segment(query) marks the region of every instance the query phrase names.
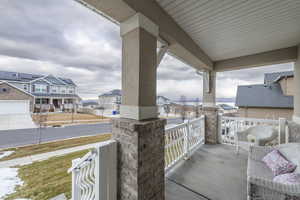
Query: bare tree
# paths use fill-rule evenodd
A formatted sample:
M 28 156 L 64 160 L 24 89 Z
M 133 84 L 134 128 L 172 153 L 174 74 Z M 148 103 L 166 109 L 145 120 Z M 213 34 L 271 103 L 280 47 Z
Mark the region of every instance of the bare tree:
M 37 115 L 37 119 L 38 131 L 38 144 L 40 144 L 42 139 L 42 129 L 47 127 L 46 123 L 48 118 L 48 112 L 49 110 L 45 108 L 44 109 L 42 103 L 40 103 L 40 106 L 39 111 Z
M 180 98 L 179 102 L 180 102 L 181 109 L 180 110 L 180 115 L 183 122 L 184 122 L 187 117 L 187 111 L 186 98 L 183 94 Z
M 195 118 L 199 118 L 200 116 L 200 111 L 199 113 L 200 106 L 199 108 L 200 102 L 199 98 L 196 98 L 195 103 L 194 110 L 195 108 L 194 112 L 195 110 Z
M 170 112 L 170 105 L 168 104 L 167 104 L 163 105 L 164 112 L 167 114 L 167 118 L 168 116 L 168 115 Z

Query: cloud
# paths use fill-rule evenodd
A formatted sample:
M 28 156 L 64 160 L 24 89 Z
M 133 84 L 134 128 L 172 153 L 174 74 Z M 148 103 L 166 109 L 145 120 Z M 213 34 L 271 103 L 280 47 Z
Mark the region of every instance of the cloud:
M 71 0 L 28 0 L 24 1 L 16 0 L 1 0 L 0 9 L 0 70 L 24 72 L 42 74 L 51 74 L 71 78 L 77 83 L 80 96 L 84 98 L 95 98 L 100 94 L 116 88 L 121 88 L 121 39 L 119 35 L 119 27 L 76 2 Z M 158 93 L 173 99 L 178 99 L 181 95 L 185 95 L 190 98 L 202 97 L 202 77 L 196 75 L 195 70 L 185 64 L 170 56 L 165 56 L 158 70 L 158 76 L 157 89 Z M 218 73 L 217 92 L 217 97 L 234 97 L 236 92 L 237 85 L 244 84 L 261 83 L 263 80 L 263 73 L 270 71 L 279 71 L 288 69 L 292 69 L 292 64 L 284 64 L 265 68 Z

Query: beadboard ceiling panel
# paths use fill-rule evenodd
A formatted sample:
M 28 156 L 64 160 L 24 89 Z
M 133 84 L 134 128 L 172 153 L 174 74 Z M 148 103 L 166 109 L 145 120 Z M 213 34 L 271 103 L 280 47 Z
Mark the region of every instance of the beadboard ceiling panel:
M 287 47 L 294 46 L 300 43 L 300 0 L 156 0 L 159 4 L 182 28 L 210 57 L 214 61 L 254 54 Z

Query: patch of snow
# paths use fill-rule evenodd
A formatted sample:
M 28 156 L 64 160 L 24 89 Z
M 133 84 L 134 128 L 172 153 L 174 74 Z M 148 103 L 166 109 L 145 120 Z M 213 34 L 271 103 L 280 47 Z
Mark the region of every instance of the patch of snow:
M 0 152 L 0 159 L 1 159 L 10 155 L 15 152 L 13 151 L 3 151 L 5 152 Z
M 18 198 L 20 199 L 14 199 L 17 200 L 29 200 L 31 199 L 27 199 L 21 198 L 22 199 Z
M 17 185 L 22 185 L 23 183 L 18 176 L 18 168 L 0 168 L 0 200 L 2 200 L 5 196 L 14 192 Z

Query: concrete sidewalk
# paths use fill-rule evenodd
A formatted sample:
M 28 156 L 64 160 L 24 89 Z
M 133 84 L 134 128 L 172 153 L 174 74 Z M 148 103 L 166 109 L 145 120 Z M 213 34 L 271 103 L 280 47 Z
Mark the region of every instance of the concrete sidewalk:
M 0 168 L 4 168 L 11 167 L 19 165 L 25 165 L 30 164 L 34 162 L 39 161 L 46 160 L 52 157 L 59 156 L 60 156 L 78 151 L 89 149 L 95 147 L 95 146 L 100 143 L 91 143 L 93 144 L 84 145 L 70 148 L 58 150 L 50 152 L 38 154 L 30 156 L 23 157 L 5 161 L 1 161 L 0 164 Z

